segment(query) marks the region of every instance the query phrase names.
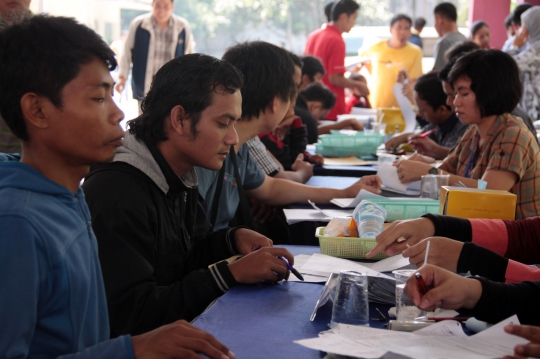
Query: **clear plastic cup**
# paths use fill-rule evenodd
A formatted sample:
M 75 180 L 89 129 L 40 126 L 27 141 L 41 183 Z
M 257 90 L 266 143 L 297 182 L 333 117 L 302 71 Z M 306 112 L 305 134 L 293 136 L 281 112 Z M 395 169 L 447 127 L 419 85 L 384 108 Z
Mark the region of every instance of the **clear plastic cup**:
M 450 175 L 425 175 L 421 177 L 421 193 L 420 198 L 429 198 L 439 200 L 440 196 L 440 192 L 441 186 L 447 186 L 448 184 Z
M 366 274 L 353 271 L 341 271 L 339 275 L 336 293 L 334 297 L 334 301 L 330 326 L 332 328 L 336 327 L 339 323 L 352 325 L 365 326 L 369 326 L 369 313 L 368 290 L 368 279 Z
M 417 270 L 396 270 L 392 272 L 394 274 L 396 281 L 396 319 L 399 321 L 411 321 L 418 317 L 425 316 L 426 312 L 415 306 L 404 293 L 404 288 L 409 277 L 415 274 Z

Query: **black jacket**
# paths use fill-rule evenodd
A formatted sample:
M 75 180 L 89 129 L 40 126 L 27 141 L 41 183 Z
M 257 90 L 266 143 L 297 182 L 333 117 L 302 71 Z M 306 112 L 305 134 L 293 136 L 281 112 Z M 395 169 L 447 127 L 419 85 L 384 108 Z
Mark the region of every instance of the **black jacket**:
M 92 225 L 98 240 L 100 258 L 107 298 L 112 338 L 124 334 L 139 334 L 180 319 L 191 320 L 198 315 L 214 300 L 236 283 L 225 261 L 209 268 L 210 264 L 220 261 L 237 253 L 234 238 L 234 229 L 227 228 L 208 234 L 210 225 L 203 210 L 198 203 L 198 192 L 196 186 L 189 186 L 175 174 L 156 148 L 150 146 L 145 150 L 143 143 L 130 135 L 126 135 L 124 150 L 130 151 L 131 163 L 135 157 L 135 166 L 124 162 L 114 162 L 93 168 L 83 186 L 92 217 Z M 166 193 L 155 181 L 136 167 L 158 166 L 169 187 Z M 137 151 L 144 152 L 139 159 Z

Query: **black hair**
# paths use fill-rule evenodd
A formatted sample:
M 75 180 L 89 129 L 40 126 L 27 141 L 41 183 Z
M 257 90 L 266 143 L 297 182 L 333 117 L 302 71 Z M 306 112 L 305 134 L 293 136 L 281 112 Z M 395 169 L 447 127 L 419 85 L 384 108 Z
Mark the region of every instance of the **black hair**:
M 447 95 L 445 94 L 441 85 L 441 81 L 438 77 L 438 73 L 434 71 L 421 76 L 417 80 L 414 85 L 414 91 L 418 94 L 419 98 L 428 103 L 435 111 L 441 106 L 445 106 L 448 110 L 452 110 L 446 103 Z
M 439 15 L 445 18 L 454 22 L 458 21 L 457 20 L 457 10 L 455 6 L 451 3 L 447 2 L 443 2 L 438 5 L 434 8 L 434 13 L 435 15 Z
M 326 110 L 332 109 L 336 101 L 336 97 L 334 93 L 329 89 L 325 86 L 319 83 L 310 84 L 299 93 L 307 101 L 317 101 L 322 103 L 322 108 Z
M 404 20 L 408 22 L 409 22 L 409 26 L 412 26 L 412 21 L 410 17 L 404 14 L 397 14 L 391 19 L 390 23 L 390 27 L 392 27 L 397 21 Z
M 293 79 L 294 73 L 294 67 L 293 62 L 287 51 L 269 43 L 260 41 L 252 41 L 239 44 L 229 47 L 223 56 L 223 60 L 227 61 L 240 70 L 244 77 L 244 83 L 241 89 L 242 95 L 242 119 L 248 119 L 253 117 L 258 118 L 261 111 L 264 111 L 275 96 L 286 102 L 290 100 L 297 90 Z
M 294 65 L 298 66 L 301 70 L 303 67 L 303 62 L 301 58 L 295 54 L 289 51 L 288 52 L 288 53 L 292 60 Z
M 476 21 L 471 25 L 470 32 L 470 37 L 471 39 L 474 38 L 474 37 L 478 31 L 484 27 L 488 27 L 489 29 L 489 26 L 485 21 L 479 20 L 477 21 Z
M 340 15 L 344 13 L 348 16 L 352 15 L 353 14 L 358 10 L 359 10 L 360 6 L 356 1 L 352 0 L 338 0 L 333 3 L 332 10 L 332 19 L 333 21 L 337 21 L 339 19 Z
M 426 24 L 426 19 L 422 17 L 419 17 L 414 20 L 414 24 L 413 24 L 415 29 L 419 31 L 420 30 L 424 28 Z
M 477 50 L 460 57 L 456 62 L 448 76 L 448 81 L 453 88 L 455 83 L 459 78 L 465 77 L 471 81 L 471 91 L 475 94 L 479 109 L 482 117 L 495 115 L 499 115 L 512 112 L 520 100 L 522 95 L 522 86 L 519 77 L 519 71 L 516 63 L 510 55 L 498 50 Z
M 445 54 L 445 56 L 448 60 L 447 64 L 443 68 L 438 74 L 439 79 L 442 81 L 448 82 L 448 75 L 450 72 L 457 59 L 467 53 L 480 49 L 480 46 L 475 43 L 471 41 L 460 41 L 449 48 Z
M 317 73 L 321 73 L 323 75 L 325 74 L 325 70 L 323 65 L 319 58 L 311 56 L 307 55 L 309 56 L 306 56 L 302 57 L 303 64 L 302 69 L 302 75 L 307 75 L 310 80 L 310 81 L 314 81 L 314 77 Z
M 512 25 L 513 19 L 513 14 L 509 14 L 505 19 L 504 24 L 506 29 L 507 27 L 507 29 Z
M 327 22 L 331 22 L 332 20 L 332 10 L 334 3 L 334 1 L 332 0 L 331 1 L 327 1 L 329 2 L 324 6 L 324 12 L 327 19 Z
M 164 122 L 175 106 L 181 105 L 185 112 L 185 119 L 190 119 L 192 136 L 195 138 L 197 133 L 196 127 L 200 119 L 201 113 L 212 104 L 214 92 L 222 90 L 232 94 L 242 87 L 242 74 L 231 64 L 208 55 L 200 54 L 188 54 L 173 59 L 160 68 L 153 80 L 150 90 L 142 102 L 142 114 L 128 123 L 130 133 L 153 144 L 167 140 L 164 127 Z
M 523 3 L 523 4 L 517 6 L 512 14 L 512 23 L 521 26 L 522 22 L 521 21 L 521 15 L 526 11 L 532 7 L 533 6 L 527 3 Z
M 60 110 L 63 106 L 62 89 L 79 74 L 81 66 L 89 64 L 95 59 L 101 59 L 110 71 L 114 70 L 117 66 L 114 53 L 106 43 L 94 31 L 71 18 L 37 15 L 11 26 L 0 32 L 0 112 L 6 123 L 16 137 L 24 141 L 28 141 L 29 137 L 20 104 L 22 97 L 27 93 L 33 93 L 47 98 Z

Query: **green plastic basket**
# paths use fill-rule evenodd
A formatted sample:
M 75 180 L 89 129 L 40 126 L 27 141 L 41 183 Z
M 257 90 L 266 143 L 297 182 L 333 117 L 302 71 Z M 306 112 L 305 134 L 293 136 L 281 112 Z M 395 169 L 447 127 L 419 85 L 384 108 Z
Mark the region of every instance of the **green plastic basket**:
M 326 157 L 342 157 L 352 155 L 359 157 L 364 156 L 368 156 L 376 152 L 377 147 L 384 141 L 384 135 L 375 133 L 365 134 L 363 132 L 359 132 L 355 135 L 346 135 L 338 133 L 334 133 L 326 135 L 319 136 L 319 143 L 315 144 L 316 152 Z
M 372 238 L 342 237 L 334 237 L 324 236 L 324 231 L 325 227 L 317 227 L 315 235 L 319 240 L 321 253 L 327 255 L 344 258 L 362 259 L 366 259 L 365 255 L 377 245 L 376 240 Z M 382 253 L 380 253 L 369 259 L 383 259 L 389 257 Z
M 428 213 L 437 214 L 439 213 L 439 201 L 431 199 L 413 199 L 413 200 L 405 198 L 371 198 L 368 200 L 379 204 L 384 207 L 387 212 L 387 216 L 386 221 L 389 222 L 406 219 L 413 219 L 418 218 Z

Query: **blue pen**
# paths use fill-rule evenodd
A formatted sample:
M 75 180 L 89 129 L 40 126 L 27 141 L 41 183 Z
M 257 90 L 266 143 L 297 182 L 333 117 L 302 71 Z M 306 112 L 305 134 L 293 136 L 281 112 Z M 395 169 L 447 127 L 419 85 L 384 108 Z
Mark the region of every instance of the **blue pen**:
M 286 264 L 287 267 L 299 280 L 304 281 L 304 279 L 302 275 L 294 268 L 292 267 L 286 258 L 282 256 L 278 256 L 279 259 L 283 260 Z

